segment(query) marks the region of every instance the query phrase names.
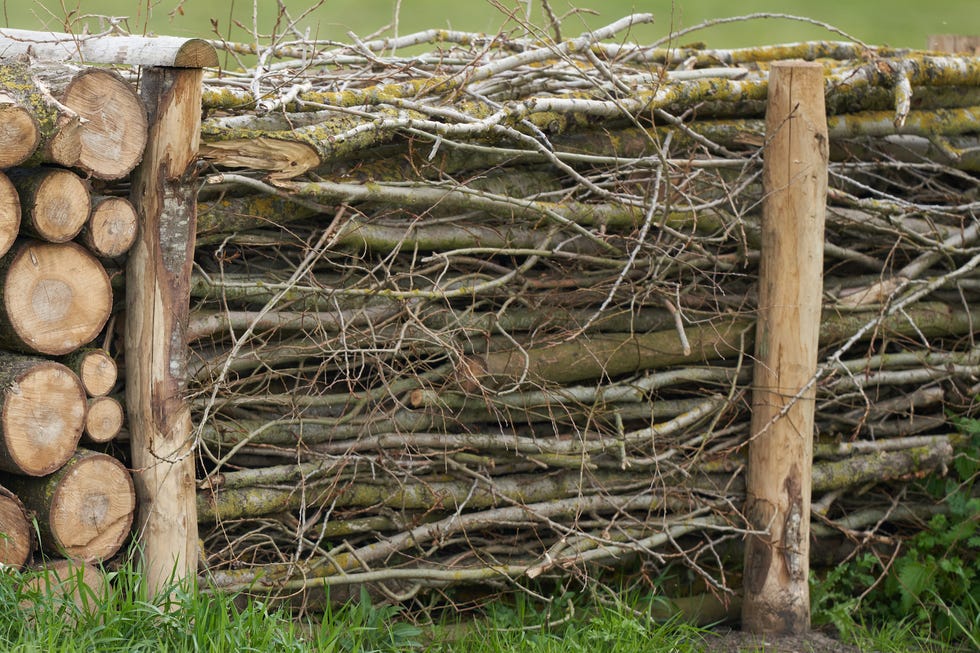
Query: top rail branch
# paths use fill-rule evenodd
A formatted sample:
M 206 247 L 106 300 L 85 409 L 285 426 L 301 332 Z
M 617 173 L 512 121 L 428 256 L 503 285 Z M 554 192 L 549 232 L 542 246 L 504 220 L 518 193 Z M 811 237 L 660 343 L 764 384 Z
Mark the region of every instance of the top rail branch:
M 216 67 L 218 63 L 216 51 L 207 41 L 201 39 L 172 37 L 114 36 L 102 34 L 85 35 L 12 29 L 0 29 L 0 56 L 5 58 L 23 55 L 30 55 L 42 60 L 73 61 L 94 64 L 118 64 L 182 68 Z

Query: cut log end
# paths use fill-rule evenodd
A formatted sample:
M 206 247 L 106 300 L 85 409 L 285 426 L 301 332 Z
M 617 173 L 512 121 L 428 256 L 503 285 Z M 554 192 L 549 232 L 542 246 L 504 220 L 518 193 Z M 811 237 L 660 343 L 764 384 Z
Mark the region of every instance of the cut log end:
M 214 67 L 218 66 L 217 54 L 214 46 L 202 39 L 188 39 L 180 48 L 174 59 L 173 67 L 190 68 L 195 68 Z
M 13 245 L 20 230 L 21 218 L 21 210 L 19 196 L 15 187 L 6 175 L 0 173 L 0 256 L 5 255 Z
M 62 115 L 57 120 L 56 130 L 41 147 L 41 160 L 47 162 L 69 167 L 77 166 L 82 150 L 82 124 L 78 117 Z
M 91 212 L 91 201 L 88 188 L 81 178 L 67 170 L 51 168 L 23 169 L 11 177 L 19 193 L 23 217 L 23 225 L 26 232 L 48 242 L 61 243 L 71 240 L 79 233 L 88 220 Z
M 131 248 L 136 239 L 138 222 L 135 208 L 127 199 L 118 197 L 106 197 L 97 199 L 94 203 L 90 220 L 82 232 L 82 243 L 97 256 L 103 258 L 115 258 L 123 255 Z
M 2 445 L 0 453 L 0 468 L 33 476 L 47 475 L 61 467 L 73 454 L 83 429 L 86 410 L 84 392 L 76 375 L 63 365 L 54 362 L 11 355 L 2 358 L 4 388 L 0 413 L 0 427 L 2 431 Z
M 94 566 L 87 563 L 62 559 L 46 560 L 42 565 L 31 569 L 31 576 L 24 586 L 25 590 L 47 596 L 70 600 L 81 612 L 93 612 L 99 605 L 99 598 L 103 595 L 106 579 L 102 572 Z
M 4 488 L 0 487 L 0 564 L 17 569 L 21 569 L 30 557 L 33 547 L 33 532 L 22 503 L 16 496 Z
M 99 262 L 83 248 L 73 243 L 56 244 L 27 241 L 12 254 L 3 284 L 3 310 L 10 329 L 2 338 L 7 344 L 19 349 L 54 355 L 64 355 L 93 340 L 105 325 L 112 307 L 112 292 L 108 276 Z
M 113 440 L 121 431 L 124 423 L 124 411 L 120 402 L 111 397 L 104 396 L 91 399 L 88 403 L 88 410 L 85 423 L 84 434 L 90 442 L 103 443 Z
M 65 358 L 63 362 L 78 375 L 87 395 L 91 397 L 100 397 L 109 393 L 116 384 L 118 376 L 118 368 L 112 356 L 105 349 L 85 349 L 77 351 Z
M 135 492 L 130 474 L 120 462 L 105 454 L 79 451 L 67 465 L 65 473 L 61 474 L 53 493 L 47 516 L 47 523 L 52 539 L 47 546 L 73 559 L 95 562 L 109 558 L 119 550 L 129 533 L 135 509 Z
M 147 118 L 144 106 L 133 88 L 120 76 L 105 69 L 87 69 L 75 77 L 65 91 L 62 102 L 82 118 L 81 149 L 77 167 L 100 179 L 118 179 L 129 173 L 141 160 L 147 137 Z
M 28 109 L 4 96 L 0 96 L 0 168 L 8 168 L 21 164 L 31 156 L 37 148 L 40 142 L 40 130 L 36 120 Z

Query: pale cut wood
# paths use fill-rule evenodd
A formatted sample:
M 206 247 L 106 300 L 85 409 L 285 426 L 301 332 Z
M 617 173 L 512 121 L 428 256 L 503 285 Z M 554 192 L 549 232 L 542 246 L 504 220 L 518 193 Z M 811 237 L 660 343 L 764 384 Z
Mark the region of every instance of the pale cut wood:
M 172 580 L 193 582 L 197 573 L 197 524 L 192 426 L 189 406 L 186 401 L 187 357 L 185 336 L 189 310 L 189 292 L 196 230 L 196 188 L 184 181 L 183 176 L 197 156 L 200 134 L 202 70 L 150 69 L 143 72 L 141 93 L 151 113 L 151 129 L 144 161 L 133 176 L 131 197 L 142 220 L 139 237 L 128 258 L 126 285 L 128 311 L 125 329 L 126 403 L 140 510 L 138 521 L 142 562 L 151 593 L 161 591 Z
M 78 376 L 86 393 L 90 397 L 99 397 L 108 394 L 115 386 L 118 376 L 118 369 L 115 361 L 106 349 L 96 348 L 84 348 L 67 355 L 61 361 Z
M 21 164 L 32 156 L 40 143 L 41 137 L 40 128 L 37 121 L 30 110 L 10 93 L 0 91 L 0 168 L 7 168 Z
M 22 232 L 49 242 L 62 243 L 74 239 L 89 219 L 91 211 L 90 192 L 85 182 L 71 171 L 59 168 L 22 168 L 9 172 L 9 178 L 16 188 L 20 198 Z
M 70 559 L 91 562 L 106 560 L 117 553 L 128 537 L 135 509 L 135 495 L 130 473 L 119 461 L 105 454 L 79 449 L 65 465 L 52 474 L 43 478 L 9 477 L 10 489 L 19 496 L 27 508 L 37 515 L 38 532 L 43 550 Z
M 745 509 L 750 528 L 759 533 L 746 540 L 742 629 L 758 633 L 801 633 L 809 630 L 810 610 L 808 582 L 812 452 L 816 387 L 812 382 L 816 369 L 821 316 L 823 248 L 829 152 L 825 112 L 823 70 L 821 64 L 791 61 L 772 64 L 766 120 L 767 144 L 764 151 L 764 194 L 758 312 Z
M 124 411 L 120 402 L 113 397 L 103 396 L 89 399 L 83 436 L 90 442 L 101 444 L 111 441 L 121 432 L 124 422 Z
M 98 196 L 94 198 L 90 219 L 81 231 L 80 241 L 99 258 L 114 258 L 124 255 L 132 246 L 135 241 L 138 229 L 138 222 L 135 209 L 130 201 L 121 197 Z
M 48 360 L 0 352 L 0 463 L 0 469 L 33 476 L 41 476 L 52 473 L 69 459 L 77 446 L 85 420 L 86 406 L 84 392 L 76 375 L 63 365 Z
M 33 550 L 34 538 L 30 523 L 22 502 L 11 492 L 0 485 L 0 565 L 15 569 L 20 569 L 25 565 Z
M 52 355 L 64 355 L 92 341 L 105 325 L 112 309 L 112 291 L 107 273 L 95 257 L 82 247 L 74 243 L 55 244 L 25 239 L 14 247 L 0 263 L 0 273 L 4 276 L 0 287 L 0 328 L 0 342 L 9 348 Z
M 36 122 L 39 133 L 39 143 L 34 146 L 34 155 L 29 162 L 48 162 L 72 167 L 78 160 L 82 147 L 81 137 L 82 123 L 79 115 L 59 101 L 57 88 L 64 87 L 78 70 L 61 65 L 32 65 L 25 56 L 6 60 L 0 65 L 0 87 L 13 101 L 28 110 Z
M 980 35 L 937 34 L 939 35 L 929 35 L 927 49 L 934 51 L 953 53 L 980 54 Z
M 145 109 L 134 88 L 118 74 L 106 69 L 89 68 L 83 70 L 74 76 L 61 95 L 61 102 L 82 118 L 81 141 L 81 150 L 78 160 L 73 166 L 96 178 L 109 180 L 122 178 L 131 172 L 141 159 L 147 136 L 147 120 Z
M 13 245 L 19 233 L 21 218 L 20 200 L 16 189 L 5 174 L 0 173 L 0 258 L 7 253 Z
M 83 613 L 92 613 L 101 605 L 106 585 L 105 575 L 95 566 L 87 562 L 62 559 L 51 559 L 30 568 L 29 578 L 23 585 L 24 591 L 59 600 L 69 600 Z M 72 619 L 74 614 L 66 610 L 67 618 Z
M 98 34 L 74 34 L 14 29 L 0 29 L 0 56 L 7 58 L 28 53 L 40 59 L 58 61 L 73 61 L 83 63 L 114 64 L 195 68 L 218 66 L 217 54 L 213 46 L 206 41 L 194 38 L 125 36 Z
M 108 69 L 76 67 L 52 62 L 26 61 L 18 59 L 4 62 L 0 67 L 0 89 L 30 110 L 37 121 L 41 135 L 41 142 L 32 161 L 55 163 L 62 166 L 76 168 L 91 176 L 102 179 L 118 179 L 128 174 L 139 161 L 146 141 L 146 112 L 133 87 L 117 73 Z

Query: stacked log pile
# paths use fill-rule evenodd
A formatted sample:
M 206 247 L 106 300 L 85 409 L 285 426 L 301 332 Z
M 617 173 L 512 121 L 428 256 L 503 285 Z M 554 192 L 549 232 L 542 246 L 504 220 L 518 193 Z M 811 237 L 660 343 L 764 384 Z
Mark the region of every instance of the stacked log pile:
M 219 42 L 229 54 L 257 53 L 259 64 L 206 81 L 202 154 L 213 168 L 202 184 L 191 320 L 191 380 L 202 467 L 198 504 L 208 572 L 219 587 L 287 592 L 370 581 L 393 597 L 464 582 L 519 584 L 543 577 L 592 576 L 605 566 L 687 564 L 714 591 L 729 592 L 738 586 L 735 560 L 725 548 L 744 537 L 744 450 L 748 439 L 767 69 L 774 59 L 804 58 L 824 64 L 831 148 L 814 476 L 814 533 L 871 540 L 936 509 L 915 491 L 914 479 L 944 472 L 963 441 L 948 416 L 973 414 L 980 364 L 976 343 L 980 124 L 980 58 L 879 48 L 848 42 L 817 42 L 733 50 L 624 45 L 623 32 L 649 17 L 635 16 L 571 40 L 435 31 L 344 46 L 275 45 L 259 50 Z
M 0 133 L 0 241 L 0 436 L 0 563 L 18 568 L 30 562 L 35 549 L 46 556 L 88 563 L 110 559 L 129 537 L 135 506 L 133 484 L 125 464 L 98 448 L 122 432 L 123 406 L 111 394 L 117 390 L 117 369 L 112 353 L 99 345 L 111 342 L 112 289 L 107 268 L 115 269 L 136 235 L 135 212 L 126 198 L 109 196 L 113 182 L 126 176 L 140 160 L 147 135 L 146 111 L 131 84 L 109 69 L 79 68 L 14 58 L 0 61 L 2 127 Z

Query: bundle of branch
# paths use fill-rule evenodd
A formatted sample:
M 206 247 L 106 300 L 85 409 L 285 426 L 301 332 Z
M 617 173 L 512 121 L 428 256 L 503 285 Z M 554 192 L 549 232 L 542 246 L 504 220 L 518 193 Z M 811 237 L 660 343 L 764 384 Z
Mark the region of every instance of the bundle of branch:
M 313 587 L 370 583 L 393 598 L 460 583 L 517 585 L 543 577 L 596 576 L 610 566 L 684 562 L 715 591 L 732 591 L 730 562 L 716 552 L 745 534 L 743 471 L 754 334 L 766 72 L 771 61 L 797 55 L 825 64 L 832 151 L 818 394 L 814 517 L 824 536 L 897 531 L 933 508 L 915 480 L 945 470 L 964 441 L 949 422 L 949 413 L 972 415 L 980 353 L 971 337 L 978 322 L 977 140 L 980 136 L 980 59 L 827 42 L 733 50 L 680 51 L 612 43 L 614 36 L 649 17 L 633 16 L 576 39 L 548 41 L 511 35 L 490 39 L 441 31 L 350 45 L 270 45 L 252 68 L 208 81 L 203 155 L 220 169 L 202 186 L 191 322 L 191 373 L 203 469 L 198 502 L 210 574 L 220 587 L 288 593 Z M 405 46 L 428 52 L 395 56 Z M 232 55 L 248 48 L 223 43 Z

